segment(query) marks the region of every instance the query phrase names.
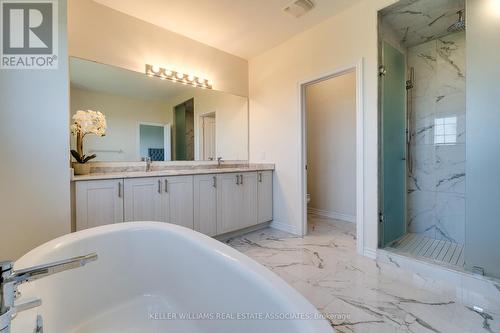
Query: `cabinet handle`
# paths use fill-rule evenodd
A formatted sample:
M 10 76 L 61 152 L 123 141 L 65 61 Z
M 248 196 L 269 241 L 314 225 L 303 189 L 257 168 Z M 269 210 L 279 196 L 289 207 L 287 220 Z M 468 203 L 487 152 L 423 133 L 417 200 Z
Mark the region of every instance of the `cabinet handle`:
M 243 185 L 243 175 L 240 175 L 240 185 Z
M 161 194 L 161 180 L 158 180 L 158 193 Z
M 168 181 L 169 180 L 165 179 L 164 184 L 165 188 L 165 192 L 168 193 Z
M 217 188 L 217 180 L 216 176 L 213 176 L 213 187 L 216 188 Z
M 259 176 L 258 181 L 261 182 L 262 182 L 262 173 L 259 173 Z
M 118 184 L 118 197 L 121 198 L 122 196 L 122 184 L 120 181 Z
M 239 175 L 236 175 L 236 185 L 240 185 L 239 182 Z

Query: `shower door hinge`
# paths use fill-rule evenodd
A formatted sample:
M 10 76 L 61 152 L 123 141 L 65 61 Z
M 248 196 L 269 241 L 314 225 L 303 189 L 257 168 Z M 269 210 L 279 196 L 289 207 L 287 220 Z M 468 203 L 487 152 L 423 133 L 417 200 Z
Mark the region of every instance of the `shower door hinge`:
M 387 71 L 384 65 L 381 65 L 379 68 L 379 76 L 381 77 L 386 75 Z
M 384 223 L 385 217 L 384 219 L 384 214 L 381 212 L 379 212 L 379 223 L 382 224 Z

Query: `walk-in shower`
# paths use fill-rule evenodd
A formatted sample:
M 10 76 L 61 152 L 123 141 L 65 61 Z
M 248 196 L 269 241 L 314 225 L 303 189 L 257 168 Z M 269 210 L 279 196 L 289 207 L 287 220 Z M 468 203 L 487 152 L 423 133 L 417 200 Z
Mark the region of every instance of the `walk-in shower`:
M 379 245 L 402 254 L 457 268 L 464 267 L 465 221 L 465 205 L 466 201 L 465 182 L 465 128 L 466 122 L 465 85 L 466 81 L 465 58 L 465 2 L 461 0 L 430 0 L 402 1 L 380 12 L 380 50 L 380 200 Z

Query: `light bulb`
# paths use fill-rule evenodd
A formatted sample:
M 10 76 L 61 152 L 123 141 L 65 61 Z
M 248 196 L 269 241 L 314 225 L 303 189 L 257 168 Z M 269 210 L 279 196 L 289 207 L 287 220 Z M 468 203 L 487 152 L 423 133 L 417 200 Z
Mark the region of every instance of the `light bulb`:
M 492 13 L 498 16 L 499 14 L 500 16 L 500 0 L 490 0 L 490 5 Z
M 177 78 L 179 79 L 183 79 L 184 78 L 184 74 L 178 72 L 176 75 Z

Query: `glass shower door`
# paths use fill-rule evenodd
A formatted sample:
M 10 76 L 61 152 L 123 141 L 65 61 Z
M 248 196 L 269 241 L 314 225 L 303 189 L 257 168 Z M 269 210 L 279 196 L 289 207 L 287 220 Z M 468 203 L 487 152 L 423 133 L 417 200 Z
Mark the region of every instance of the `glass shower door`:
M 381 134 L 381 153 L 382 157 L 381 166 L 382 170 L 381 199 L 381 222 L 380 243 L 384 246 L 404 235 L 406 231 L 406 164 L 405 160 L 406 150 L 406 115 L 405 111 L 406 97 L 405 59 L 403 54 L 387 43 L 383 41 L 383 59 L 384 73 L 381 80 L 382 89 Z

